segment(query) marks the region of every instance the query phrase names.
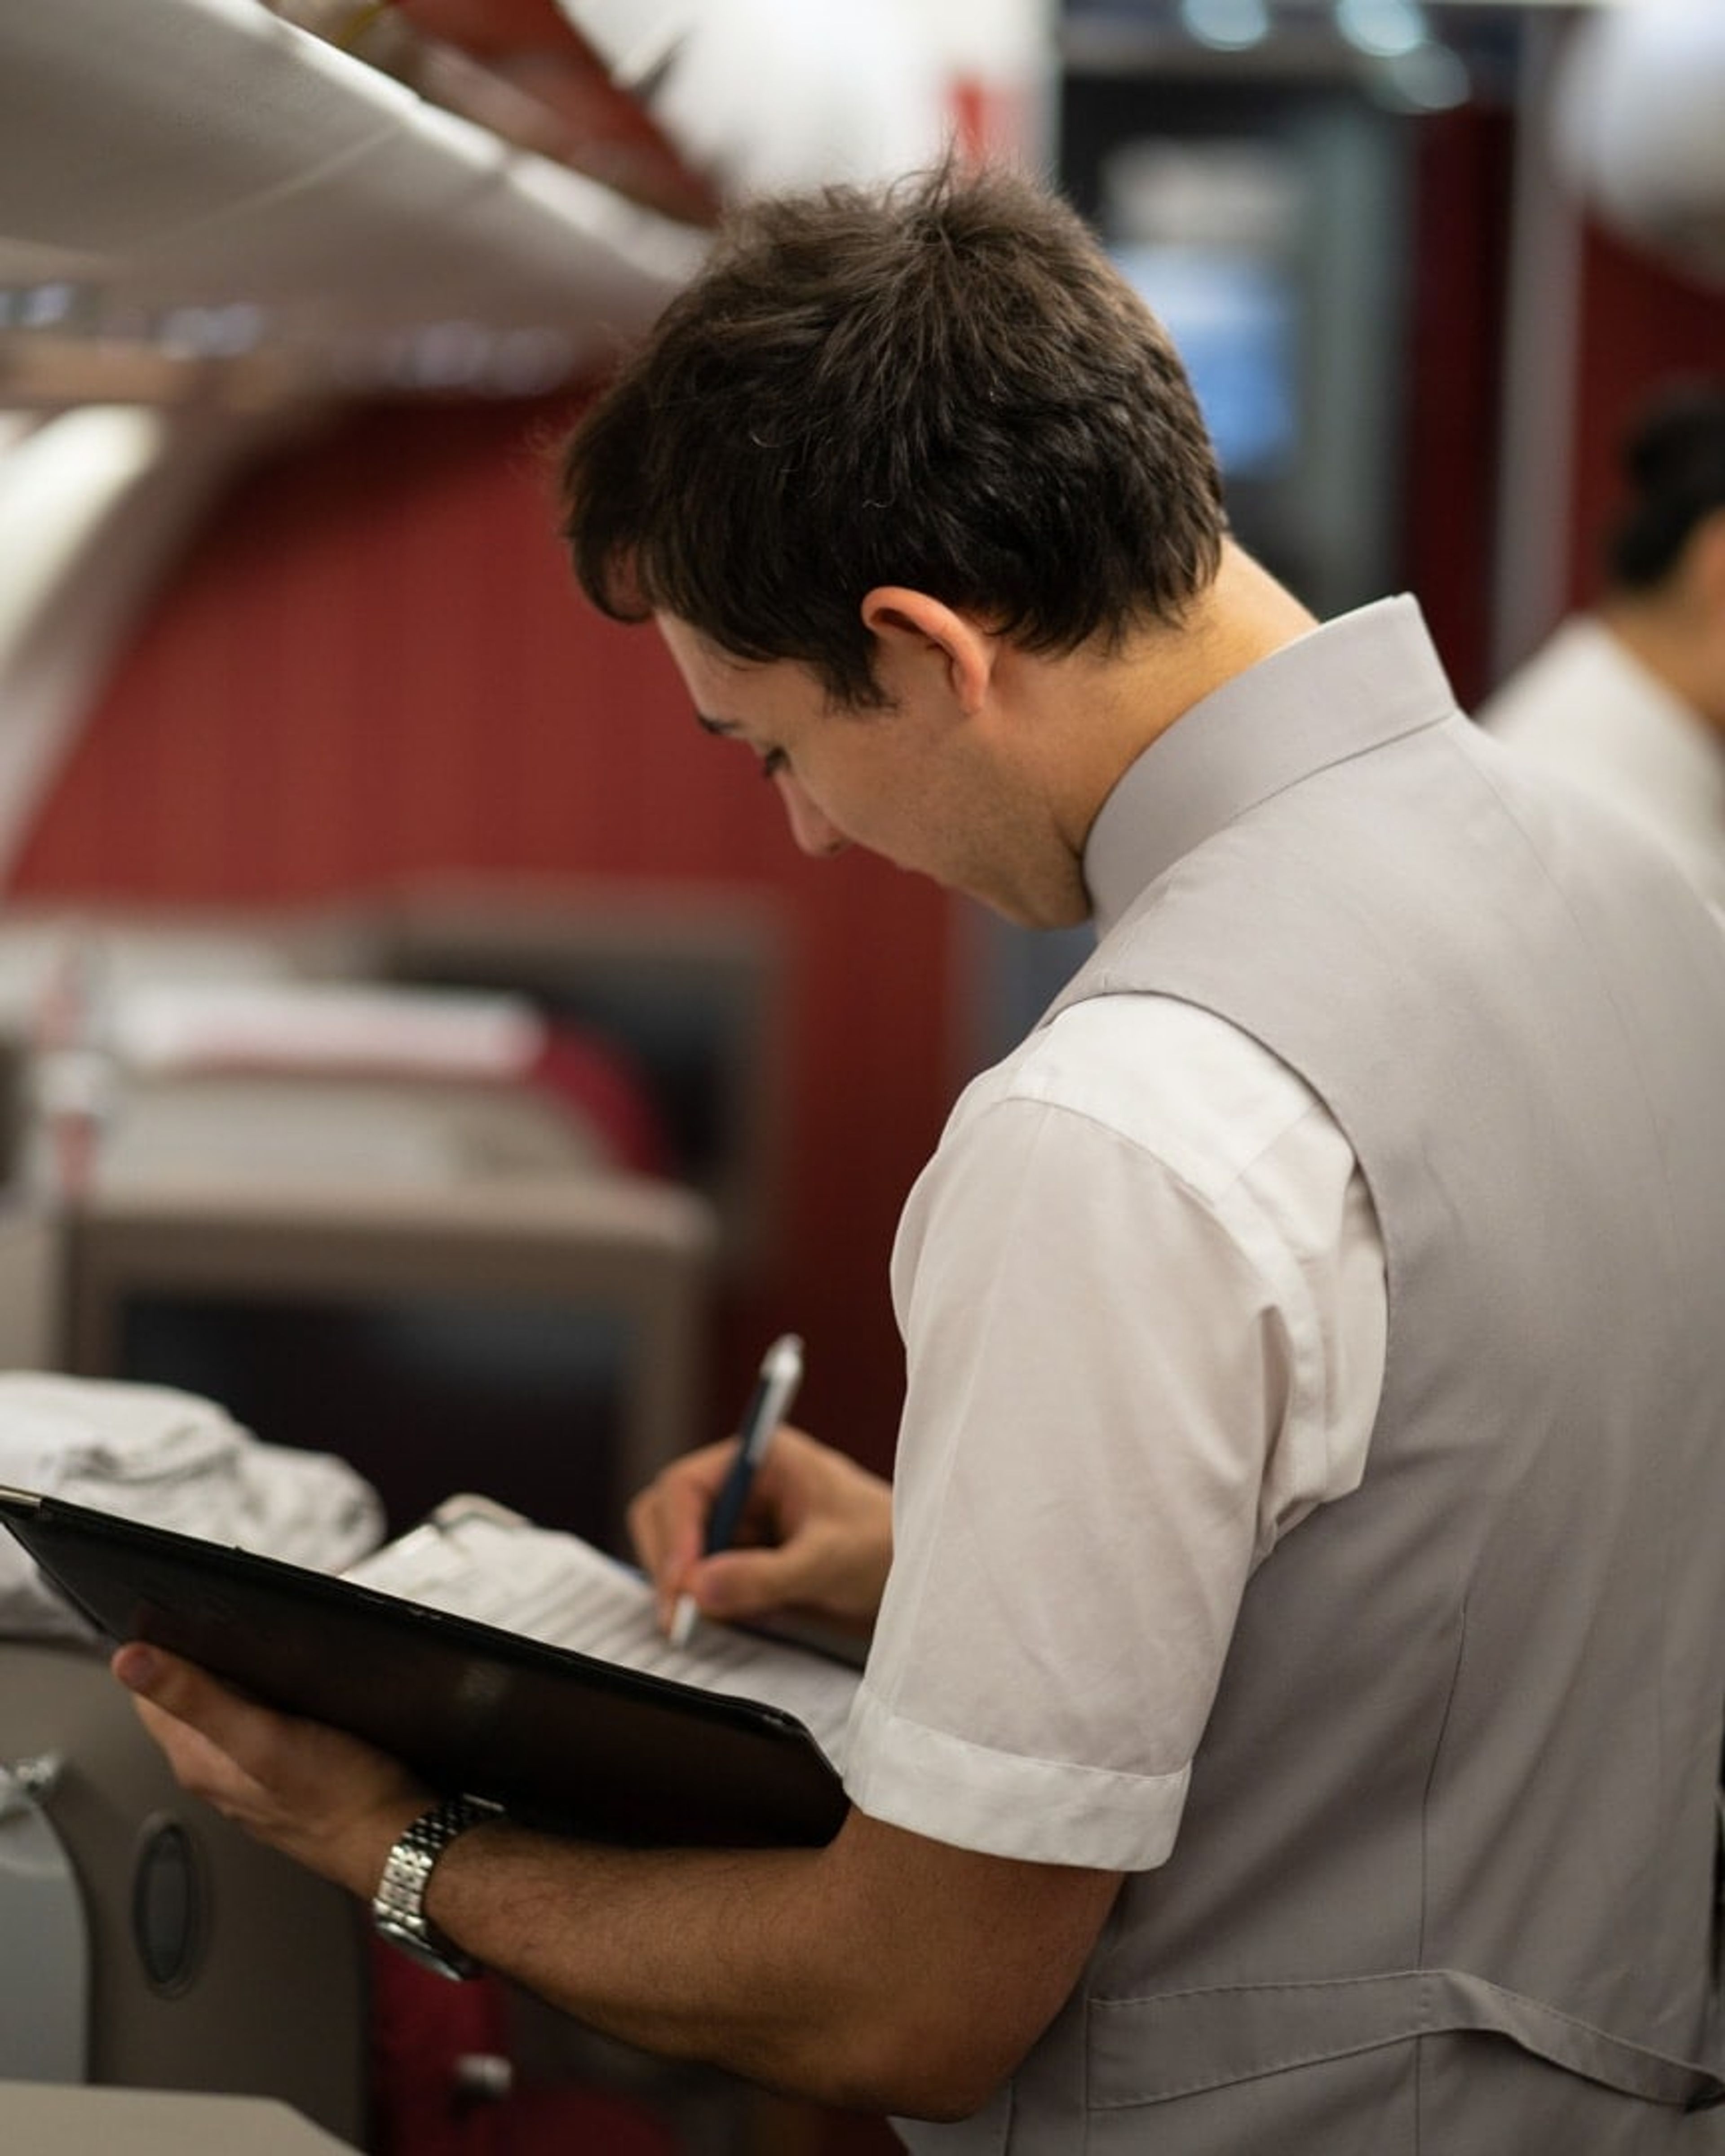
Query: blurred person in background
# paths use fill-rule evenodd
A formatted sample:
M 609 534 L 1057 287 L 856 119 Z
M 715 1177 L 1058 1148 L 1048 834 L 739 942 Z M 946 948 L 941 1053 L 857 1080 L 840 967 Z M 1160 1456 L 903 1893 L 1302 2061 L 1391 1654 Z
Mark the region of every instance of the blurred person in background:
M 1671 386 L 1650 403 L 1625 434 L 1620 453 L 1630 500 L 1605 547 L 1606 588 L 1594 609 L 1573 616 L 1481 706 L 1477 717 L 1494 735 L 1615 806 L 1672 853 L 1713 906 L 1725 910 L 1725 377 Z

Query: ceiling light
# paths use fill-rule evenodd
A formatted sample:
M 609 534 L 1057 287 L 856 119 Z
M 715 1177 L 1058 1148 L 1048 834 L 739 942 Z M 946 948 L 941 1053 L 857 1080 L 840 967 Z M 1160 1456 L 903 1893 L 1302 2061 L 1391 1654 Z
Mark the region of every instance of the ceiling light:
M 1181 0 L 1180 19 L 1185 29 L 1194 39 L 1216 50 L 1244 51 L 1260 43 L 1268 34 L 1271 24 L 1267 0 Z
M 1429 38 L 1410 50 L 1388 57 L 1373 72 L 1373 90 L 1379 102 L 1409 113 L 1428 113 L 1451 110 L 1466 103 L 1472 94 L 1472 84 L 1466 64 L 1454 49 L 1440 42 Z
M 1342 37 L 1360 51 L 1377 59 L 1393 59 L 1411 54 L 1430 41 L 1430 30 L 1420 0 L 1336 0 L 1335 24 Z

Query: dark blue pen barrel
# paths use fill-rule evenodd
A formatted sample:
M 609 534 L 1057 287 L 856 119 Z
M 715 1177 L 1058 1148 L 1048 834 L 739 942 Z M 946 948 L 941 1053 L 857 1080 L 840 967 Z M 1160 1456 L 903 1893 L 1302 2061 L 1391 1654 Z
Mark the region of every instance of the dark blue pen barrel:
M 709 1556 L 728 1547 L 733 1540 L 747 1503 L 756 1465 L 747 1439 L 757 1429 L 768 1388 L 768 1379 L 764 1371 L 756 1385 L 742 1421 L 743 1439 L 738 1442 L 737 1451 L 717 1496 L 707 1523 L 705 1548 Z

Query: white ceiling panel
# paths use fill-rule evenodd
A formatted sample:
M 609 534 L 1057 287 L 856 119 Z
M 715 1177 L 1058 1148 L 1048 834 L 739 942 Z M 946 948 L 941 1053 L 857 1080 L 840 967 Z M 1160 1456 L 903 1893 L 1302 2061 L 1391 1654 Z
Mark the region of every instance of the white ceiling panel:
M 0 403 L 5 398 L 4 340 L 34 330 L 133 340 L 191 309 L 253 310 L 255 334 L 300 352 L 314 372 L 320 356 L 338 356 L 345 375 L 390 372 L 399 342 L 427 326 L 463 322 L 485 331 L 537 331 L 562 340 L 572 367 L 644 326 L 700 259 L 703 238 L 565 167 L 517 150 L 247 0 L 53 0 L 53 5 L 0 9 Z

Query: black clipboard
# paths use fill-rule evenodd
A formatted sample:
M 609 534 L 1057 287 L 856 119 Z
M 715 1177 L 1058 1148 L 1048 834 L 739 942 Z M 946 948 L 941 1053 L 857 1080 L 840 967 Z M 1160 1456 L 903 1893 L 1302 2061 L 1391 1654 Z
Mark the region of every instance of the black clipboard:
M 142 1640 L 181 1655 L 271 1706 L 348 1731 L 403 1761 L 435 1789 L 490 1798 L 526 1824 L 613 1843 L 652 1846 L 819 1846 L 833 1839 L 849 1807 L 836 1770 L 800 1720 L 778 1707 L 653 1676 L 395 1597 L 341 1578 L 47 1496 L 0 1486 L 0 1520 L 70 1602 L 112 1640 Z

